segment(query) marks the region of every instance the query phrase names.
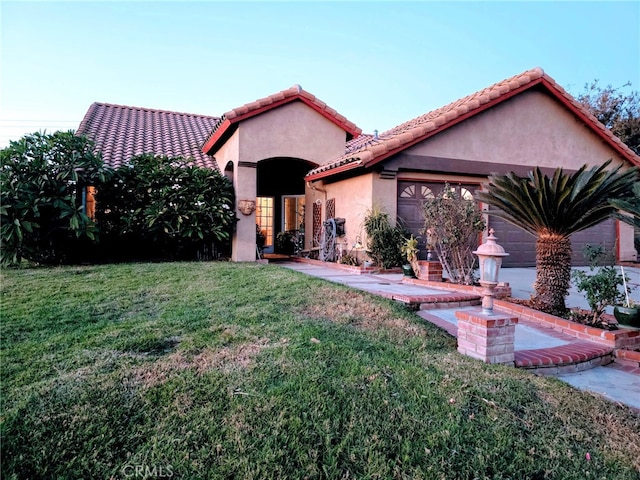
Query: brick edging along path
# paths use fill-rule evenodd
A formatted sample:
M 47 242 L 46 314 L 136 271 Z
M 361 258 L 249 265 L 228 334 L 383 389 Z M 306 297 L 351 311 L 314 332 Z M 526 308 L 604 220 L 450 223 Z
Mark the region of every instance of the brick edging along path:
M 624 328 L 619 330 L 610 331 L 588 326 L 548 314 L 520 305 L 501 300 L 496 299 L 493 304 L 501 310 L 518 316 L 581 340 L 593 342 L 597 344 L 615 349 L 621 349 L 634 350 L 640 347 L 640 330 Z
M 556 353 L 565 358 L 556 358 L 561 364 L 579 362 L 588 349 L 591 356 L 589 361 L 608 363 L 613 355 L 616 362 L 635 370 L 640 368 L 640 350 L 640 337 L 640 330 L 628 329 L 609 331 L 584 325 L 547 314 L 524 306 L 499 299 L 509 297 L 512 289 L 507 285 L 497 287 L 497 298 L 493 301 L 496 308 L 521 319 L 551 329 L 556 332 L 575 338 L 580 341 L 567 345 L 572 351 L 563 352 L 561 346 L 558 352 L 547 349 L 530 350 L 517 352 L 516 363 L 522 363 L 521 368 L 540 366 L 544 368 L 548 365 L 547 353 L 555 357 Z M 475 303 L 475 299 L 481 292 L 481 287 L 460 285 L 444 282 L 438 282 L 417 278 L 403 277 L 402 283 L 414 284 L 436 289 L 447 290 L 441 295 L 418 296 L 395 294 L 383 295 L 411 306 L 420 305 L 420 310 L 441 307 L 465 306 L 469 303 Z M 383 273 L 374 267 L 363 268 L 292 257 L 291 260 L 347 271 L 354 274 L 362 274 Z M 438 322 L 439 318 L 434 316 L 431 322 L 441 326 L 454 336 L 457 336 L 457 329 L 446 322 Z M 581 343 L 591 342 L 596 344 L 589 348 Z M 454 292 L 458 292 L 459 299 Z
M 590 341 L 615 349 L 625 349 L 630 351 L 640 349 L 640 330 L 636 329 L 625 328 L 610 331 L 588 326 L 538 311 L 519 304 L 515 304 L 499 298 L 510 296 L 510 287 L 503 287 L 499 286 L 496 290 L 497 296 L 494 300 L 494 306 L 504 312 L 508 313 L 571 336 L 580 340 Z M 403 282 L 427 286 L 431 288 L 447 289 L 451 291 L 472 292 L 481 293 L 480 287 L 460 285 L 444 282 L 432 282 L 419 279 L 403 279 Z M 636 361 L 636 354 L 640 362 L 640 352 L 631 352 L 629 355 Z

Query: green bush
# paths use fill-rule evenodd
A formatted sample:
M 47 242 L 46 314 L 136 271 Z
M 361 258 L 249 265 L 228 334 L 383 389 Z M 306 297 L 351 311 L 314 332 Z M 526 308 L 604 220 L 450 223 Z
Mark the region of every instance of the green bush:
M 374 207 L 367 212 L 365 218 L 364 225 L 367 236 L 367 253 L 374 263 L 378 266 L 385 269 L 399 266 L 403 263 L 402 246 L 404 244 L 406 233 L 404 228 L 400 225 L 392 226 L 389 219 L 389 214 L 385 212 L 379 207 Z
M 293 230 L 279 232 L 276 236 L 275 243 L 275 252 L 280 254 L 291 255 L 294 253 L 296 244 L 296 232 Z
M 84 186 L 100 181 L 107 181 L 109 173 L 99 156 L 93 153 L 93 144 L 87 138 L 75 135 L 72 131 L 47 134 L 42 132 L 26 135 L 0 151 L 0 234 L 2 242 L 2 251 L 0 259 L 2 265 L 15 265 L 24 260 L 44 264 L 67 263 L 82 260 L 97 238 L 97 227 L 83 210 L 82 195 Z
M 237 219 L 234 212 L 234 194 L 231 182 L 216 171 L 195 166 L 185 159 L 146 154 L 134 157 L 129 165 L 118 168 L 113 179 L 98 186 L 96 200 L 97 204 L 96 217 L 105 241 L 105 254 L 113 259 L 121 257 L 139 259 L 157 258 L 166 259 L 181 259 L 212 258 L 216 252 L 227 248 Z
M 106 167 L 90 140 L 70 132 L 38 133 L 25 136 L 0 152 L 0 213 L 2 249 L 0 260 L 3 265 L 19 264 L 23 259 L 34 263 L 51 264 L 117 260 L 166 259 L 207 259 L 228 251 L 230 237 L 236 222 L 232 183 L 216 171 L 195 166 L 185 159 L 143 155 L 133 158 L 129 164 L 114 170 Z M 95 222 L 84 212 L 83 197 L 86 186 L 96 186 L 96 217 Z
M 598 327 L 603 326 L 602 317 L 607 307 L 621 304 L 625 300 L 624 283 L 624 276 L 611 264 L 606 265 L 605 253 L 602 246 L 586 244 L 583 250 L 585 256 L 589 263 L 589 273 L 579 270 L 573 270 L 571 275 L 576 284 L 577 290 L 584 294 L 591 309 L 591 317 L 587 323 Z

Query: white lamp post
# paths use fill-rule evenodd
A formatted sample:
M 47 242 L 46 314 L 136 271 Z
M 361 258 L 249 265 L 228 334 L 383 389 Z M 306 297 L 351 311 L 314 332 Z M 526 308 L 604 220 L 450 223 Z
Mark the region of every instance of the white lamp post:
M 479 257 L 480 279 L 480 283 L 483 288 L 482 313 L 485 315 L 493 315 L 493 298 L 495 295 L 495 287 L 497 286 L 499 273 L 503 257 L 510 255 L 505 252 L 504 248 L 496 243 L 497 238 L 493 235 L 495 230 L 490 229 L 486 242 L 478 247 L 473 253 Z

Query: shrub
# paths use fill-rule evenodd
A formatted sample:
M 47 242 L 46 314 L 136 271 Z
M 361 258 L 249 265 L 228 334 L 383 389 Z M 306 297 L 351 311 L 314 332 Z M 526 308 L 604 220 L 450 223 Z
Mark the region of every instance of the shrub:
M 579 292 L 583 292 L 591 309 L 591 318 L 589 324 L 597 326 L 602 326 L 602 322 L 601 318 L 607 307 L 622 303 L 625 299 L 625 292 L 619 288 L 624 286 L 624 280 L 623 275 L 617 272 L 615 266 L 611 265 L 603 265 L 605 254 L 604 249 L 600 246 L 587 245 L 583 249 L 584 254 L 589 263 L 589 273 L 579 270 L 573 270 L 571 275 L 576 283 L 576 287 Z
M 478 244 L 478 237 L 485 227 L 485 223 L 481 212 L 477 204 L 471 199 L 464 198 L 457 189 L 445 184 L 445 188 L 436 196 L 426 200 L 423 204 L 424 228 L 422 232 L 427 237 L 427 243 L 433 246 L 450 280 L 455 283 L 469 285 L 474 283 L 474 271 L 477 259 L 472 253 Z
M 260 225 L 256 224 L 256 245 L 259 251 L 262 252 L 265 246 L 266 242 L 266 235 L 265 231 L 260 229 Z
M 401 251 L 405 236 L 405 229 L 400 225 L 395 227 L 390 224 L 389 215 L 377 206 L 368 211 L 365 217 L 364 225 L 367 236 L 367 253 L 374 263 L 378 266 L 386 269 L 398 266 L 402 264 L 403 260 Z
M 409 238 L 404 239 L 404 242 L 401 248 L 401 252 L 407 263 L 411 265 L 415 275 L 418 276 L 419 272 L 418 255 L 419 254 L 418 239 L 412 233 Z
M 338 262 L 340 264 L 352 266 L 358 266 L 359 264 L 357 257 L 355 255 L 348 253 L 342 255 Z
M 93 144 L 87 138 L 74 135 L 73 131 L 63 132 L 59 131 L 52 134 L 36 133 L 26 135 L 0 151 L 0 233 L 2 244 L 1 263 L 5 265 L 18 264 L 24 259 L 33 262 L 45 264 L 69 263 L 81 259 L 87 247 L 97 239 L 97 227 L 85 213 L 82 203 L 83 187 L 99 181 L 106 181 L 110 172 L 104 165 L 99 156 L 93 153 Z
M 100 185 L 96 195 L 97 206 L 96 215 L 98 224 L 107 243 L 103 245 L 111 258 L 122 256 L 124 251 L 125 258 L 200 259 L 212 258 L 216 252 L 227 247 L 236 221 L 234 210 L 234 197 L 232 183 L 217 171 L 195 166 L 187 159 L 146 154 L 134 157 L 129 165 L 118 168 L 113 179 Z
M 279 232 L 276 236 L 275 243 L 275 252 L 287 255 L 291 255 L 295 253 L 297 240 L 296 231 L 294 230 L 293 230 Z

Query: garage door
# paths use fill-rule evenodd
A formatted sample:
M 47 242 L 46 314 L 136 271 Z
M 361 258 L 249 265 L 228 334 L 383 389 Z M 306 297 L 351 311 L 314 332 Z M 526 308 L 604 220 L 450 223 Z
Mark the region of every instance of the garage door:
M 494 228 L 498 243 L 503 246 L 510 255 L 504 259 L 503 266 L 520 267 L 535 266 L 535 237 L 523 230 L 495 216 L 489 216 L 490 227 Z M 406 223 L 410 232 L 417 236 L 421 236 L 420 231 L 423 227 L 422 204 L 430 195 L 436 195 L 441 192 L 444 186 L 442 183 L 424 182 L 398 181 L 398 214 Z M 586 265 L 582 251 L 586 244 L 602 245 L 606 251 L 615 254 L 616 236 L 616 229 L 615 220 L 611 219 L 584 231 L 575 234 L 571 237 L 573 254 L 572 261 L 574 265 Z M 455 186 L 471 193 L 477 189 L 479 185 L 469 184 L 463 184 Z M 420 251 L 424 251 L 424 239 L 421 238 Z
M 498 243 L 504 246 L 505 250 L 510 254 L 503 262 L 504 266 L 520 267 L 535 266 L 535 237 L 504 220 L 494 216 L 489 216 L 489 226 L 494 228 Z M 599 245 L 612 254 L 612 261 L 615 257 L 616 235 L 616 226 L 614 218 L 575 234 L 571 236 L 572 248 L 572 265 L 585 265 L 589 262 L 584 259 L 583 250 L 586 244 Z
M 397 213 L 398 217 L 402 219 L 410 232 L 419 238 L 419 245 L 422 256 L 426 253 L 425 245 L 426 240 L 420 231 L 424 228 L 424 219 L 422 213 L 422 205 L 425 200 L 441 193 L 444 187 L 444 183 L 409 181 L 398 181 L 398 190 Z M 470 195 L 480 187 L 476 184 L 451 184 L 450 186 L 458 189 L 464 195 Z

